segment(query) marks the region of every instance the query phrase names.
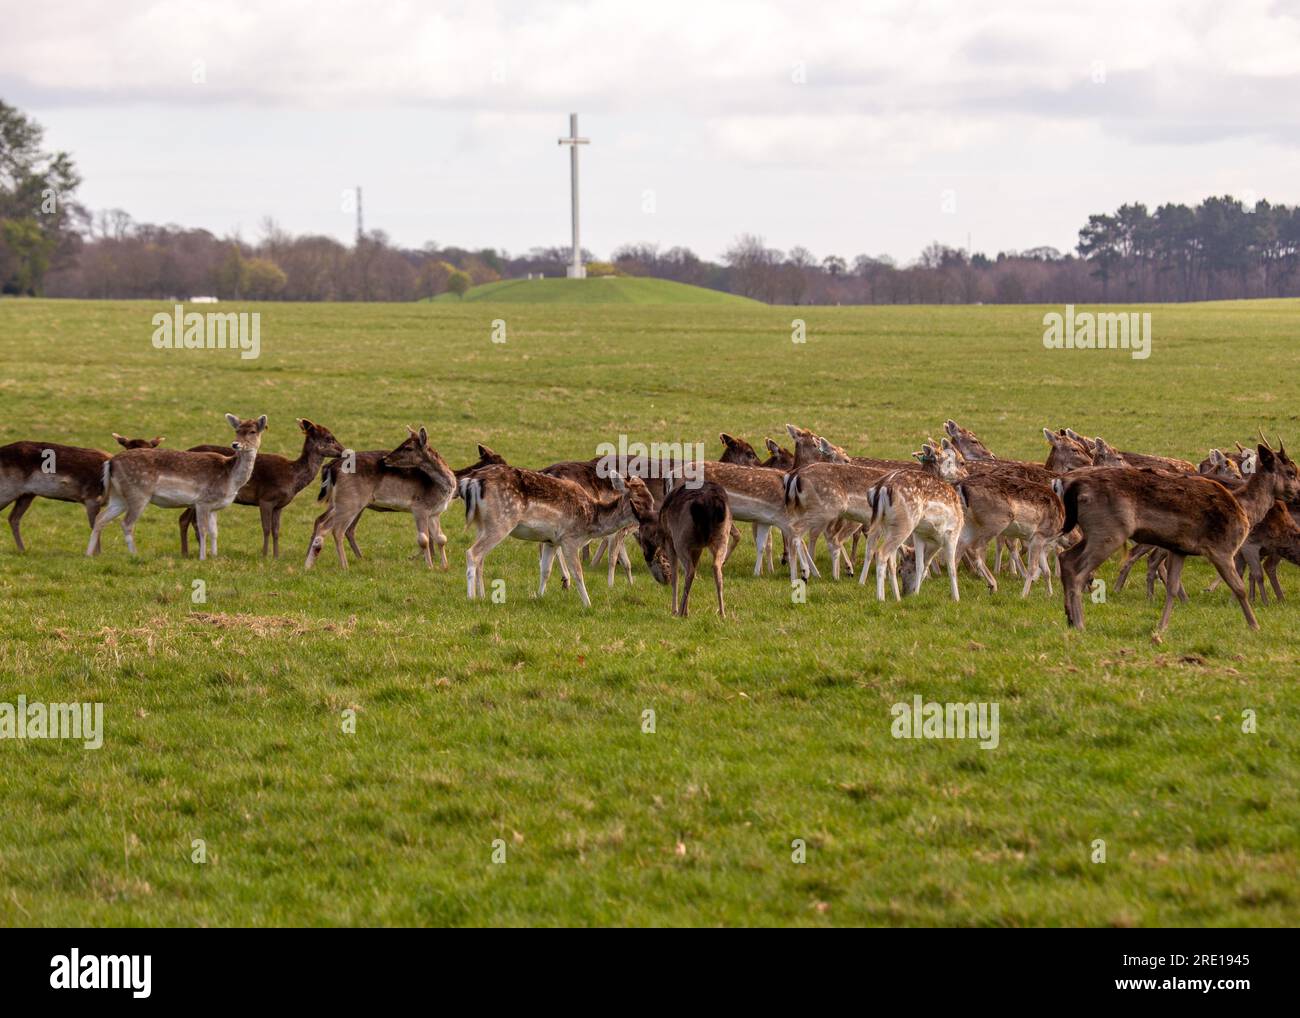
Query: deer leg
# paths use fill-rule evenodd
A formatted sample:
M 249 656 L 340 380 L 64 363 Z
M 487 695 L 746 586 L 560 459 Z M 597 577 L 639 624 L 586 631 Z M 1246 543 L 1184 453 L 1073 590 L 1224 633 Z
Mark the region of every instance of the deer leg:
M 108 501 L 100 510 L 95 517 L 88 545 L 85 554 L 89 557 L 97 553 L 100 545 L 100 536 L 103 529 L 108 523 L 125 513 L 127 509 L 127 503 L 120 496 L 110 495 Z
M 1277 577 L 1277 570 L 1279 563 L 1279 558 L 1275 555 L 1270 555 L 1264 560 L 1263 567 L 1268 578 L 1271 583 L 1276 597 L 1278 601 L 1284 600 L 1284 594 Z
M 723 591 L 723 566 L 728 555 L 728 547 L 719 548 L 713 548 L 713 572 L 718 602 L 719 617 L 726 618 Z
M 915 531 L 912 536 L 916 567 L 910 592 L 913 596 L 918 594 L 924 573 L 924 567 L 929 561 L 927 556 L 928 544 Z
M 270 542 L 273 529 L 273 521 L 274 509 L 270 503 L 259 503 L 259 512 L 263 533 L 263 539 L 262 558 L 266 557 L 270 550 Z
M 632 528 L 628 528 L 621 533 L 619 537 L 618 547 L 619 559 L 624 568 L 629 586 L 634 583 L 631 563 L 626 546 L 626 536 L 632 532 Z
M 273 510 L 272 519 L 273 558 L 278 559 L 279 555 L 279 542 L 281 515 L 284 506 L 276 506 Z
M 686 570 L 679 615 L 684 618 L 688 616 L 688 606 L 690 591 L 697 571 L 700 548 L 687 555 Z
M 538 593 L 539 598 L 544 595 L 555 557 L 555 547 L 547 542 L 542 542 L 540 546 L 539 574 L 540 578 Z
M 821 579 L 821 575 L 815 563 L 815 557 L 814 553 L 815 549 L 816 535 L 813 536 L 813 544 L 811 547 L 800 539 L 798 541 L 800 548 L 800 556 L 803 560 L 805 574 L 811 577 Z
M 1185 557 L 1181 554 L 1170 551 L 1167 555 L 1166 594 L 1165 604 L 1158 627 L 1158 632 L 1162 632 L 1167 628 L 1174 605 L 1177 600 L 1177 592 Z
M 590 608 L 591 604 L 590 598 L 586 588 L 581 559 L 581 541 L 573 541 L 561 545 L 561 551 L 570 562 L 572 569 L 573 577 L 583 604 L 584 608 Z
M 20 522 L 23 516 L 34 500 L 35 494 L 28 493 L 20 496 L 16 500 L 8 518 L 9 523 L 18 551 L 23 552 L 25 548 L 20 531 Z M 91 521 L 93 527 L 93 515 Z
M 619 563 L 619 556 L 615 544 L 616 540 L 621 539 L 622 531 L 608 535 L 601 544 L 607 554 L 607 587 L 612 588 L 615 584 L 617 568 Z
M 1246 596 L 1245 586 L 1235 566 L 1232 557 L 1221 553 L 1206 555 L 1232 591 L 1242 609 L 1243 614 L 1249 627 L 1256 630 L 1259 626 L 1252 608 Z
M 668 557 L 671 592 L 670 614 L 675 617 L 678 615 L 678 579 L 679 569 L 677 556 L 670 542 L 666 542 L 665 550 Z
M 209 515 L 210 553 L 213 558 L 217 557 L 218 551 L 218 513 L 210 510 Z
M 195 518 L 193 506 L 189 506 L 184 509 L 180 515 L 178 521 L 181 553 L 181 557 L 188 557 L 189 549 L 189 531 Z
M 313 531 L 304 565 L 305 570 L 311 569 L 323 546 L 323 534 L 330 528 L 330 519 L 333 514 L 333 509 L 328 509 L 317 517 L 313 526 Z
M 1068 623 L 1072 628 L 1083 629 L 1082 593 L 1085 580 L 1124 543 L 1124 538 L 1118 534 L 1110 535 L 1098 535 L 1095 540 L 1086 536 L 1060 557 L 1062 586 Z
M 354 556 L 359 559 L 363 558 L 361 550 L 358 545 L 355 538 L 355 532 L 360 519 L 364 511 L 364 508 L 356 514 L 345 529 L 345 537 L 350 548 Z
M 589 554 L 589 546 L 584 546 L 584 556 L 590 556 L 589 559 L 584 558 L 585 562 L 593 567 L 599 564 L 606 552 L 609 539 L 608 535 L 599 541 L 594 555 Z
M 429 515 L 426 510 L 413 509 L 412 514 L 416 531 L 417 546 L 429 569 L 433 568 Z
M 87 499 L 83 504 L 86 510 L 89 525 L 93 528 L 96 517 L 102 506 L 99 498 Z M 97 540 L 94 551 L 95 556 L 100 553 L 100 545 Z
M 771 527 L 766 524 L 754 523 L 753 527 L 756 547 L 756 558 L 754 570 L 754 576 L 761 576 L 763 571 L 764 551 L 768 551 L 770 560 L 770 551 L 769 542 L 771 538 Z
M 342 569 L 346 570 L 348 566 L 346 555 L 344 548 L 344 531 L 335 523 L 331 528 L 331 532 L 335 542 L 336 548 L 336 554 Z
M 1254 601 L 1257 589 L 1262 603 L 1267 604 L 1270 599 L 1265 585 L 1258 547 L 1244 545 L 1238 556 L 1247 568 L 1249 579 L 1249 599 Z
M 958 541 L 958 533 L 948 535 L 944 548 L 947 570 L 949 575 L 951 596 L 954 601 L 960 601 L 957 573 L 958 561 L 957 549 Z
M 1113 589 L 1114 593 L 1121 592 L 1132 569 L 1140 559 L 1149 555 L 1155 550 L 1154 546 L 1139 544 L 1131 548 L 1127 553 L 1117 575 Z
M 487 554 L 508 535 L 510 528 L 503 531 L 499 527 L 491 529 L 486 528 L 479 530 L 476 539 L 466 553 L 467 569 L 466 574 L 468 599 L 473 600 L 477 597 L 485 597 L 485 588 L 482 580 L 483 564 Z

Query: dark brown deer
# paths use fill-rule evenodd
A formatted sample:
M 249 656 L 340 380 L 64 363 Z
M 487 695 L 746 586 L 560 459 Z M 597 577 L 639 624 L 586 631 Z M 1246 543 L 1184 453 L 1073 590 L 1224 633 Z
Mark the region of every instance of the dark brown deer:
M 325 533 L 333 533 L 340 566 L 346 570 L 347 562 L 343 544 L 347 530 L 367 508 L 411 513 L 416 527 L 419 551 L 429 568 L 433 568 L 432 549 L 438 547 L 442 568 L 447 568 L 446 539 L 438 521 L 453 497 L 456 483 L 454 474 L 434 449 L 423 453 L 429 443 L 426 429 L 414 430 L 408 427 L 408 437 L 394 450 L 353 453 L 351 472 L 342 468 L 342 463 L 327 473 L 322 492 L 329 501 L 329 509 L 316 520 L 304 567 L 310 570 L 323 547 Z
M 305 438 L 301 454 L 295 461 L 276 454 L 260 452 L 255 462 L 252 475 L 236 496 L 235 504 L 259 507 L 263 537 L 262 556 L 266 556 L 273 544 L 273 557 L 279 558 L 280 519 L 282 511 L 316 476 L 326 458 L 342 456 L 345 450 L 329 430 L 306 419 L 298 419 L 297 423 Z M 182 513 L 179 521 L 181 556 L 188 556 L 188 531 L 193 526 L 197 537 L 196 510 L 191 506 Z M 227 456 L 235 455 L 230 447 L 214 445 L 199 445 L 186 450 L 192 452 L 212 452 Z
M 111 454 L 94 449 L 28 441 L 21 441 L 0 447 L 0 511 L 14 502 L 8 520 L 18 551 L 26 551 L 19 524 L 35 498 L 42 497 L 57 501 L 80 502 L 85 508 L 91 528 L 102 503 L 103 487 L 103 468 Z M 126 449 L 155 448 L 165 440 L 162 436 L 151 439 L 132 439 L 113 433 L 113 438 Z
M 1233 560 L 1255 524 L 1262 520 L 1277 498 L 1288 499 L 1300 494 L 1300 472 L 1281 447 L 1276 453 L 1262 444 L 1258 448 L 1259 469 L 1234 497 L 1221 483 L 1192 474 L 1176 474 L 1160 470 L 1121 468 L 1095 468 L 1063 481 L 1062 493 L 1066 511 L 1064 531 L 1079 526 L 1084 539 L 1062 556 L 1061 565 L 1067 619 L 1071 627 L 1083 629 L 1082 590 L 1086 578 L 1129 539 L 1168 551 L 1165 604 L 1158 630 L 1168 627 L 1186 555 L 1201 555 L 1208 559 L 1233 592 L 1251 629 L 1259 628 Z
M 135 555 L 134 526 L 149 503 L 165 508 L 195 507 L 199 531 L 200 559 L 217 555 L 217 512 L 229 505 L 251 476 L 267 421 L 266 414 L 256 419 L 241 419 L 230 413 L 225 418 L 235 431 L 234 455 L 149 448 L 129 449 L 114 456 L 103 466 L 104 507 L 95 519 L 86 555 L 94 555 L 104 526 L 120 516 L 129 552 Z
M 666 558 L 668 577 L 672 590 L 671 614 L 687 617 L 689 596 L 702 551 L 707 547 L 711 552 L 719 615 L 726 618 L 723 591 L 723 566 L 728 555 L 731 515 L 725 490 L 714 482 L 706 481 L 696 488 L 679 485 L 666 496 L 658 512 L 642 520 L 638 532 L 638 539 L 645 558 L 653 573 L 662 558 Z M 681 568 L 686 572 L 679 604 L 678 597 L 678 578 Z

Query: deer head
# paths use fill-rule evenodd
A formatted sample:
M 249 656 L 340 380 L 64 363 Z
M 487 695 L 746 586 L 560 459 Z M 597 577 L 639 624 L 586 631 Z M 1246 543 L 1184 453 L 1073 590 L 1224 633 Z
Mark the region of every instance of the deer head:
M 335 457 L 344 455 L 343 447 L 328 429 L 306 419 L 297 419 L 297 423 L 306 438 L 309 449 L 325 457 Z
M 1258 468 L 1256 472 L 1256 477 L 1262 477 L 1265 484 L 1271 478 L 1273 487 L 1272 494 L 1274 498 L 1290 502 L 1300 496 L 1300 471 L 1286 452 L 1280 437 L 1276 451 L 1266 444 L 1262 444 L 1257 447 Z
M 760 461 L 753 447 L 746 441 L 729 435 L 722 432 L 719 437 L 725 447 L 720 462 L 738 465 L 755 466 L 760 465 Z
M 262 432 L 267 428 L 267 415 L 262 415 L 256 419 L 240 419 L 235 415 L 227 413 L 225 418 L 235 431 L 237 439 L 232 443 L 232 447 L 237 453 L 251 449 L 255 453 L 260 447 Z
M 1050 470 L 1061 473 L 1082 467 L 1093 465 L 1094 460 L 1092 452 L 1077 441 L 1068 437 L 1063 431 L 1056 432 L 1044 427 L 1043 433 L 1052 448 L 1045 465 Z
M 990 460 L 996 458 L 988 448 L 969 430 L 959 425 L 954 420 L 948 419 L 944 425 L 945 432 L 966 459 L 977 460 Z
M 1098 436 L 1093 439 L 1093 465 L 1107 467 L 1118 467 L 1125 466 L 1126 462 L 1119 452 L 1102 438 Z
M 408 426 L 408 437 L 398 446 L 384 456 L 381 462 L 384 466 L 401 469 L 418 469 L 433 478 L 441 479 L 450 485 L 454 480 L 454 475 L 438 452 L 428 445 L 428 436 L 426 428 L 422 427 L 417 431 Z
M 125 437 L 117 433 L 112 433 L 112 437 L 122 446 L 127 449 L 148 448 L 155 448 L 166 439 L 162 436 L 158 436 L 152 439 L 134 439 Z

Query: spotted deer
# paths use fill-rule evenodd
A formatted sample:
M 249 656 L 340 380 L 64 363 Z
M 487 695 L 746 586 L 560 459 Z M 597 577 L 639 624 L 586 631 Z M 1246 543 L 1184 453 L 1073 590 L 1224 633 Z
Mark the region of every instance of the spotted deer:
M 282 511 L 316 476 L 326 458 L 342 456 L 345 450 L 329 430 L 306 419 L 297 419 L 297 423 L 304 436 L 302 452 L 295 460 L 271 453 L 260 452 L 256 460 L 249 481 L 239 489 L 234 504 L 259 507 L 263 537 L 262 556 L 266 556 L 273 544 L 273 558 L 279 558 L 280 519 Z M 193 526 L 197 537 L 196 510 L 191 506 L 182 513 L 179 521 L 181 554 L 188 556 L 188 531 Z M 234 453 L 229 447 L 214 445 L 199 445 L 186 450 L 192 452 L 211 452 L 233 457 Z
M 13 502 L 8 520 L 18 552 L 25 552 L 20 526 L 22 518 L 36 497 L 67 502 L 80 502 L 85 508 L 89 525 L 93 527 L 103 497 L 103 468 L 110 458 L 110 454 L 99 450 L 51 443 L 20 441 L 0 447 L 0 511 Z M 155 448 L 165 440 L 161 435 L 152 439 L 130 439 L 113 432 L 113 438 L 126 449 Z
M 476 538 L 467 553 L 467 591 L 470 599 L 485 597 L 483 565 L 487 554 L 507 537 L 542 543 L 538 597 L 543 596 L 554 558 L 558 555 L 562 569 L 574 577 L 584 608 L 591 605 L 583 574 L 580 551 L 584 544 L 649 518 L 655 506 L 643 480 L 611 473 L 609 479 L 616 497 L 598 501 L 572 481 L 529 470 L 505 466 L 489 466 L 460 482 L 460 492 L 466 506 L 466 521 L 476 529 Z
M 729 551 L 729 535 L 732 529 L 731 515 L 725 490 L 715 482 L 705 481 L 697 489 L 680 484 L 665 497 L 659 509 L 643 517 L 638 530 L 638 539 L 645 558 L 653 573 L 667 566 L 667 580 L 672 586 L 672 614 L 687 617 L 690 591 L 702 552 L 706 548 L 710 550 L 720 617 L 726 618 L 723 590 L 723 567 Z M 678 576 L 680 569 L 685 571 L 684 585 L 678 602 Z
M 1078 525 L 1084 539 L 1062 556 L 1061 565 L 1067 619 L 1070 627 L 1083 629 L 1082 588 L 1086 577 L 1128 540 L 1154 545 L 1168 552 L 1165 605 L 1158 628 L 1162 631 L 1168 627 L 1186 555 L 1201 555 L 1209 560 L 1237 599 L 1250 629 L 1259 628 L 1233 560 L 1255 524 L 1262 520 L 1276 500 L 1300 496 L 1300 472 L 1281 447 L 1275 452 L 1262 444 L 1257 448 L 1258 470 L 1235 496 L 1217 481 L 1190 474 L 1131 468 L 1094 468 L 1064 481 L 1065 529 Z
M 726 492 L 733 521 L 756 523 L 757 552 L 753 575 L 761 575 L 765 549 L 773 528 L 779 531 L 787 549 L 796 552 L 789 556 L 790 577 L 793 582 L 801 571 L 813 576 L 821 576 L 800 542 L 797 547 L 794 541 L 791 514 L 785 503 L 783 476 L 780 470 L 707 461 L 703 465 L 704 480 L 717 482 Z
M 756 451 L 747 441 L 722 433 L 719 437 L 724 446 L 724 451 L 718 462 L 749 466 L 757 466 L 778 470 L 785 474 L 794 467 L 794 456 L 770 438 L 765 438 L 765 446 L 769 454 L 765 460 L 760 460 Z M 775 573 L 774 539 L 765 544 L 765 564 L 768 572 Z M 739 532 L 733 529 L 731 536 L 731 551 L 737 547 L 739 540 Z M 758 524 L 751 524 L 756 549 L 758 545 Z M 788 561 L 786 551 L 783 547 L 781 558 L 782 565 Z
M 343 543 L 348 530 L 366 509 L 409 512 L 413 516 L 419 551 L 429 568 L 433 568 L 432 549 L 437 545 L 442 569 L 447 568 L 446 541 L 438 520 L 455 494 L 456 476 L 435 449 L 428 446 L 428 432 L 423 426 L 417 431 L 408 427 L 408 437 L 393 450 L 353 453 L 351 472 L 339 467 L 329 472 L 321 491 L 329 507 L 316 521 L 303 568 L 312 568 L 323 547 L 326 534 L 333 534 L 340 567 L 346 569 L 348 565 Z
M 149 448 L 129 449 L 114 456 L 103 466 L 104 507 L 95 520 L 86 556 L 94 555 L 103 528 L 119 516 L 130 554 L 137 554 L 133 530 L 139 517 L 150 503 L 165 508 L 195 508 L 199 532 L 200 559 L 217 555 L 217 512 L 229 505 L 252 473 L 267 423 L 266 414 L 254 419 L 241 419 L 230 413 L 225 418 L 235 432 L 234 455 Z
M 991 592 L 997 592 L 997 580 L 986 564 L 986 548 L 998 538 L 1024 543 L 1027 551 L 1027 564 L 1022 571 L 1024 581 L 1021 597 L 1028 596 L 1034 580 L 1045 576 L 1048 593 L 1052 590 L 1048 553 L 1057 540 L 1065 516 L 1061 499 L 1049 487 L 995 471 L 971 471 L 961 462 L 959 450 L 945 439 L 939 447 L 926 443 L 915 456 L 923 468 L 954 486 L 962 505 L 963 523 L 958 552 L 985 581 Z
M 876 560 L 877 600 L 885 600 L 885 571 L 889 572 L 896 601 L 900 599 L 895 554 L 908 539 L 912 540 L 915 557 L 912 593 L 917 593 L 926 571 L 930 549 L 943 554 L 949 576 L 952 600 L 958 601 L 957 552 L 964 521 L 960 499 L 952 485 L 919 469 L 893 471 L 886 475 L 871 490 L 872 521 L 867 536 L 867 554 Z M 865 583 L 867 568 L 860 569 L 859 583 Z
M 857 526 L 869 526 L 872 520 L 871 489 L 890 471 L 876 467 L 866 467 L 851 463 L 831 462 L 810 462 L 784 476 L 784 497 L 791 516 L 791 528 L 797 541 L 804 542 L 806 536 L 830 532 L 841 519 Z M 832 555 L 832 577 L 839 579 L 840 555 Z

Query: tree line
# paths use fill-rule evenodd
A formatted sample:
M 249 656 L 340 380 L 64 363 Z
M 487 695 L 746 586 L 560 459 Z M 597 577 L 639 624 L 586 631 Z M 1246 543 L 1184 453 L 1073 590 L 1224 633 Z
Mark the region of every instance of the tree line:
M 772 249 L 757 235 L 740 235 L 717 262 L 684 248 L 643 243 L 620 246 L 605 263 L 584 252 L 591 273 L 652 276 L 717 289 L 779 304 L 827 304 L 1140 302 L 1300 296 L 1300 208 L 1224 196 L 1207 198 L 1195 206 L 1126 204 L 1111 214 L 1090 215 L 1072 253 L 1046 247 L 987 255 L 933 242 L 908 266 L 885 256 L 814 256 L 807 248 Z M 136 223 L 121 209 L 91 214 L 74 198 L 80 179 L 69 153 L 44 151 L 40 125 L 0 99 L 0 293 L 92 298 L 186 299 L 202 295 L 230 299 L 318 301 L 407 301 L 466 291 L 472 285 L 532 275 L 563 276 L 571 255 L 566 247 L 535 248 L 523 254 L 427 244 L 417 250 L 394 245 L 383 231 L 370 231 L 349 246 L 329 236 L 289 234 L 268 218 L 253 241 L 181 226 Z

